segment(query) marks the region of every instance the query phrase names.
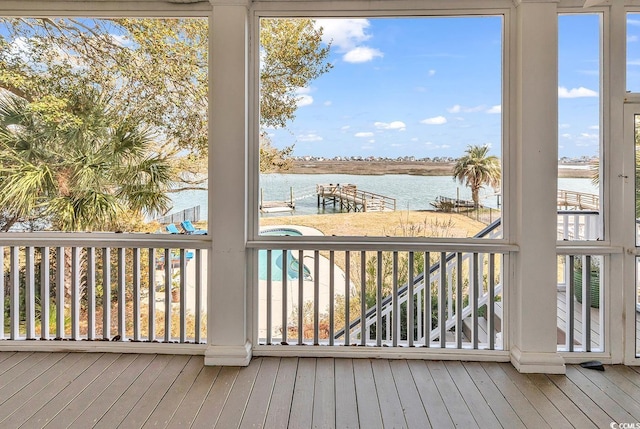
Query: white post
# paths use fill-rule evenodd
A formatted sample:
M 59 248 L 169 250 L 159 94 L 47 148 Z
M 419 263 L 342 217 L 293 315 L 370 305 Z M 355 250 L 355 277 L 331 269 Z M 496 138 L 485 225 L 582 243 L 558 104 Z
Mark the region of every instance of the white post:
M 510 208 L 515 209 L 515 237 L 520 249 L 515 256 L 515 280 L 510 297 L 512 301 L 511 312 L 510 347 L 512 364 L 521 372 L 565 373 L 564 359 L 557 353 L 557 291 L 556 220 L 558 91 L 558 36 L 557 0 L 516 0 L 517 30 L 515 48 L 512 52 L 516 53 L 516 93 L 515 116 L 516 124 L 515 171 L 511 178 L 516 180 Z
M 211 0 L 212 11 L 209 21 L 209 205 L 208 226 L 213 248 L 208 257 L 207 332 L 207 341 L 209 345 L 205 354 L 205 365 L 223 365 L 246 366 L 250 362 L 252 347 L 248 338 L 246 297 L 245 210 L 246 178 L 247 117 L 248 7 L 247 0 Z

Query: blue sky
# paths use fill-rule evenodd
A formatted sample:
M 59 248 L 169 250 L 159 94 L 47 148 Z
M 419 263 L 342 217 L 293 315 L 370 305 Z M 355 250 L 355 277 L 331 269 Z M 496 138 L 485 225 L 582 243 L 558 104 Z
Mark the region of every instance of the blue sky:
M 294 155 L 415 157 L 460 156 L 468 145 L 490 145 L 492 153 L 499 156 L 501 141 L 502 17 L 490 17 L 395 18 L 316 20 L 324 29 L 324 40 L 332 42 L 330 59 L 333 69 L 299 91 L 300 100 L 296 118 L 286 129 L 267 129 L 275 147 L 295 145 Z M 597 15 L 560 16 L 559 107 L 559 155 L 572 157 L 597 154 L 599 129 L 599 19 Z

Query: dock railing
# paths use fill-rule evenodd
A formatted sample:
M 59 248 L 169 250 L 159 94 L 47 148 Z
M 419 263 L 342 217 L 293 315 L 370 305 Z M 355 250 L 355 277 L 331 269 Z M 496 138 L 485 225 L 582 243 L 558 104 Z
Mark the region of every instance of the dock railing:
M 396 199 L 379 194 L 358 189 L 356 185 L 348 184 L 319 184 L 315 187 L 318 199 L 318 206 L 325 206 L 328 200 L 335 206 L 339 203 L 341 211 L 367 212 L 376 211 L 396 211 Z

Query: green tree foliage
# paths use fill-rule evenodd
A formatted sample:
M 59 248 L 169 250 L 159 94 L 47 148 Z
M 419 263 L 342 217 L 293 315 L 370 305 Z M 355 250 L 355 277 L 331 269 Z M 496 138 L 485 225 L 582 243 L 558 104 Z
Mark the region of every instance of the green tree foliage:
M 60 115 L 51 110 L 43 109 L 38 102 L 30 103 L 25 99 L 6 94 L 0 98 L 0 205 L 3 209 L 4 218 L 0 220 L 0 230 L 6 231 L 16 222 L 43 221 L 59 231 L 116 229 L 123 214 L 154 214 L 166 211 L 171 206 L 167 191 L 173 186 L 174 178 L 169 160 L 153 151 L 152 135 L 147 127 L 113 109 L 109 99 L 99 95 L 96 91 L 90 90 L 68 101 L 59 109 Z
M 458 180 L 462 184 L 471 188 L 472 194 L 472 199 L 477 208 L 479 204 L 479 190 L 486 185 L 496 187 L 500 185 L 501 174 L 500 161 L 496 156 L 488 155 L 489 147 L 485 146 L 468 146 L 465 152 L 465 155 L 458 159 L 454 167 L 453 172 L 454 180 Z
M 92 19 L 70 18 L 1 18 L 0 23 L 6 30 L 0 34 L 0 87 L 33 103 L 37 103 L 52 116 L 66 116 L 64 108 L 70 98 L 90 87 L 109 95 L 109 100 L 122 113 L 155 130 L 163 143 L 157 148 L 167 155 L 175 154 L 178 171 L 205 173 L 208 150 L 207 127 L 208 79 L 208 23 L 206 19 Z M 297 104 L 296 90 L 307 85 L 332 67 L 325 61 L 330 49 L 321 47 L 322 30 L 314 27 L 314 21 L 307 19 L 263 19 L 260 34 L 263 66 L 261 77 L 260 121 L 262 126 L 284 126 L 293 119 Z M 194 175 L 186 175 L 182 179 L 191 186 Z

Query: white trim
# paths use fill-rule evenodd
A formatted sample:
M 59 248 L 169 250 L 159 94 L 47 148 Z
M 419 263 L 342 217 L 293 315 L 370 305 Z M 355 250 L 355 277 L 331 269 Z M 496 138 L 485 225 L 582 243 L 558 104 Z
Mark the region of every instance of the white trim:
M 505 351 L 452 349 L 417 347 L 410 348 L 344 346 L 339 347 L 333 346 L 302 346 L 290 345 L 286 346 L 274 345 L 267 346 L 256 346 L 253 350 L 253 356 L 296 357 L 319 357 L 342 358 L 390 359 L 452 360 L 502 362 L 509 362 L 509 352 Z
M 126 233 L 122 234 L 110 233 L 76 233 L 54 232 L 10 233 L 0 233 L 0 246 L 22 246 L 45 247 L 109 247 L 114 248 L 118 247 L 161 248 L 171 247 L 180 248 L 212 249 L 212 237 L 208 235 L 187 235 Z
M 232 345 L 216 346 L 210 346 L 206 348 L 205 354 L 204 364 L 208 366 L 248 366 L 252 357 L 252 347 L 251 343 L 247 341 L 244 345 L 230 346 Z
M 511 362 L 516 369 L 522 373 L 535 373 L 558 374 L 566 374 L 566 368 L 564 359 L 559 353 L 551 352 L 523 352 L 518 347 L 514 347 L 511 351 Z
M 128 353 L 153 354 L 204 355 L 207 348 L 207 344 L 180 344 L 155 342 L 105 341 L 68 341 L 44 340 L 40 341 L 12 340 L 0 341 L 0 352 L 70 352 L 101 353 Z

